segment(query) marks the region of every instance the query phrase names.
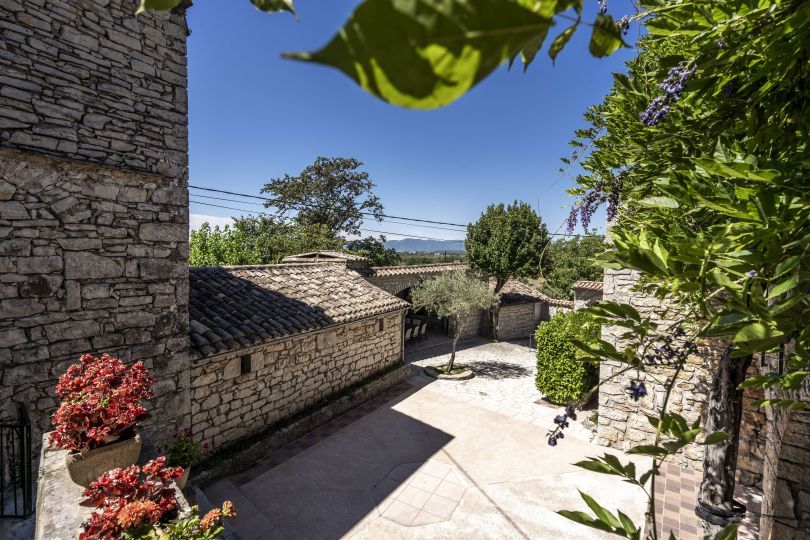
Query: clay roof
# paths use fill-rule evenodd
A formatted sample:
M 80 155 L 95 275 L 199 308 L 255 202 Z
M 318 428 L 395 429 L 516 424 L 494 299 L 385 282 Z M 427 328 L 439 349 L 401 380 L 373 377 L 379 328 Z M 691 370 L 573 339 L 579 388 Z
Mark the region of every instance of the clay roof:
M 530 286 L 517 280 L 509 279 L 501 290 L 501 302 L 504 304 L 527 303 L 531 303 L 543 301 L 548 301 L 549 297 Z M 491 278 L 490 285 L 494 289 L 495 280 Z
M 355 273 L 338 264 L 312 263 L 251 266 L 217 267 L 191 267 L 189 307 L 191 348 L 199 357 L 259 344 L 300 333 L 407 308 L 410 304 L 368 283 Z
M 574 283 L 571 287 L 573 289 L 580 289 L 596 291 L 601 291 L 603 288 L 603 283 L 600 281 L 595 281 L 579 280 Z
M 367 257 L 355 254 L 328 250 L 324 250 L 320 251 L 310 252 L 287 256 L 281 261 L 285 263 L 292 262 L 311 262 L 314 260 L 321 260 L 362 261 L 364 262 L 368 260 Z
M 377 267 L 370 268 L 372 276 L 388 276 L 441 273 L 462 269 L 466 271 L 469 267 L 466 263 L 456 262 L 451 263 L 439 263 L 412 265 Z

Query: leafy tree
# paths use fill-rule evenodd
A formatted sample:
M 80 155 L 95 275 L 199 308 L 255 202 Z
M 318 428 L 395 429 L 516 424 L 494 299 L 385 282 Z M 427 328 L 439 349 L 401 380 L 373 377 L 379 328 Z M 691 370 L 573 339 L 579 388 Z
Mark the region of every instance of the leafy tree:
M 286 224 L 278 219 L 264 216 L 235 218 L 233 226 L 217 227 L 212 229 L 208 223 L 204 223 L 199 230 L 191 230 L 189 254 L 189 265 L 235 265 L 279 263 L 285 256 L 303 252 L 327 249 L 339 249 L 344 239 L 332 237 L 325 227 L 313 225 Z
M 482 270 L 495 279 L 494 292 L 498 295 L 509 278 L 533 278 L 539 276 L 543 268 L 548 268 L 548 258 L 541 257 L 549 241 L 548 232 L 541 219 L 528 203 L 516 202 L 510 205 L 490 205 L 475 223 L 468 225 L 465 247 L 469 261 L 473 267 Z M 499 304 L 494 304 L 490 314 L 490 333 L 493 340 L 498 338 L 498 320 Z
M 440 317 L 450 317 L 453 330 L 452 352 L 447 367 L 448 373 L 453 369 L 457 344 L 465 323 L 464 317 L 479 310 L 488 309 L 497 302 L 497 296 L 490 289 L 487 283 L 477 278 L 468 276 L 466 272 L 462 270 L 444 273 L 434 278 L 425 281 L 411 290 L 413 309 L 423 309 Z
M 386 237 L 381 235 L 379 239 L 374 237 L 367 237 L 360 239 L 350 241 L 345 244 L 345 249 L 350 252 L 365 256 L 369 259 L 369 263 L 374 266 L 393 266 L 401 263 L 401 259 L 398 253 L 395 249 L 385 247 Z
M 367 214 L 381 221 L 383 208 L 379 199 L 373 192 L 374 185 L 366 172 L 358 170 L 363 164 L 354 158 L 332 158 L 318 157 L 313 164 L 308 166 L 297 176 L 286 175 L 282 178 L 272 180 L 261 189 L 261 193 L 269 193 L 273 199 L 264 206 L 275 206 L 283 215 L 295 211 L 295 220 L 298 224 L 306 226 L 324 226 L 333 237 L 343 234 L 359 234 L 359 228 Z
M 550 265 L 550 270 L 543 276 L 542 291 L 552 297 L 557 298 L 566 298 L 572 296 L 571 285 L 575 282 L 581 280 L 601 281 L 604 270 L 596 261 L 597 256 L 601 255 L 608 247 L 603 238 L 593 233 L 586 236 L 562 239 L 550 242 L 546 256 Z

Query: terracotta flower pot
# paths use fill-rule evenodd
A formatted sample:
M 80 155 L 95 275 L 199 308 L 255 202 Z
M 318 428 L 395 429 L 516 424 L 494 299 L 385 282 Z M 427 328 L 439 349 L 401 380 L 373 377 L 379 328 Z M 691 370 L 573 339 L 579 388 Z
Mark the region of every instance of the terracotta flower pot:
M 66 455 L 66 466 L 70 477 L 74 483 L 86 487 L 104 473 L 115 468 L 123 468 L 133 465 L 137 462 L 141 448 L 141 437 L 136 431 L 135 435 L 94 449 L 81 452 L 72 452 Z
M 190 475 L 190 466 L 184 468 L 181 476 L 175 480 L 176 486 L 177 484 L 178 489 L 183 490 L 187 483 L 188 479 Z

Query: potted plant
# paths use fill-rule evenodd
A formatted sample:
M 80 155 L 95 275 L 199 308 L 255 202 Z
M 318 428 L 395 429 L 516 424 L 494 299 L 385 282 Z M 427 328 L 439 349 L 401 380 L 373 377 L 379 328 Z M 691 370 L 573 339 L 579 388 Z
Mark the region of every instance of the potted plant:
M 237 514 L 234 506 L 231 501 L 224 501 L 221 508 L 214 508 L 200 518 L 197 506 L 192 507 L 189 516 L 173 520 L 165 524 L 160 523 L 150 529 L 144 534 L 139 535 L 137 530 L 134 535 L 126 532 L 122 535 L 122 540 L 209 540 L 224 539 L 224 518 L 235 518 Z
M 118 468 L 105 472 L 85 489 L 84 494 L 87 498 L 82 504 L 94 505 L 98 508 L 83 525 L 79 540 L 93 540 L 119 538 L 126 533 L 135 538 L 142 537 L 158 523 L 176 517 L 177 502 L 173 482 L 183 473 L 180 467 L 166 467 L 166 456 L 161 456 L 140 467 L 135 465 L 124 468 Z
M 183 474 L 176 482 L 179 488 L 183 489 L 187 482 L 190 472 L 191 467 L 196 461 L 199 454 L 200 447 L 200 443 L 194 440 L 192 431 L 187 428 L 176 435 L 175 442 L 169 452 L 168 461 L 170 466 L 178 466 L 183 468 Z
M 62 403 L 52 417 L 55 428 L 49 438 L 49 444 L 70 451 L 66 457 L 67 469 L 72 480 L 79 485 L 86 486 L 106 471 L 135 464 L 140 452 L 141 442 L 136 423 L 147 417 L 142 401 L 152 396 L 151 387 L 152 381 L 141 361 L 128 368 L 121 360 L 105 354 L 99 358 L 86 354 L 81 357 L 81 363 L 70 366 L 60 378 L 56 389 Z

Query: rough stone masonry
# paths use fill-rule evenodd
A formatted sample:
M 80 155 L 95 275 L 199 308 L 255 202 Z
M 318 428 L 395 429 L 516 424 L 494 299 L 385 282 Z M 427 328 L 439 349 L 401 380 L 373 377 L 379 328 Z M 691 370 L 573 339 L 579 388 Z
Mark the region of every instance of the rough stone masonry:
M 117 354 L 125 359 L 142 359 L 157 380 L 147 429 L 157 443 L 167 438 L 189 414 L 188 275 L 188 247 L 186 23 L 184 13 L 134 15 L 137 0 L 0 0 L 0 407 L 6 412 L 17 402 L 27 403 L 35 424 L 35 442 L 49 426 L 49 416 L 55 408 L 54 388 L 58 375 L 84 352 Z

